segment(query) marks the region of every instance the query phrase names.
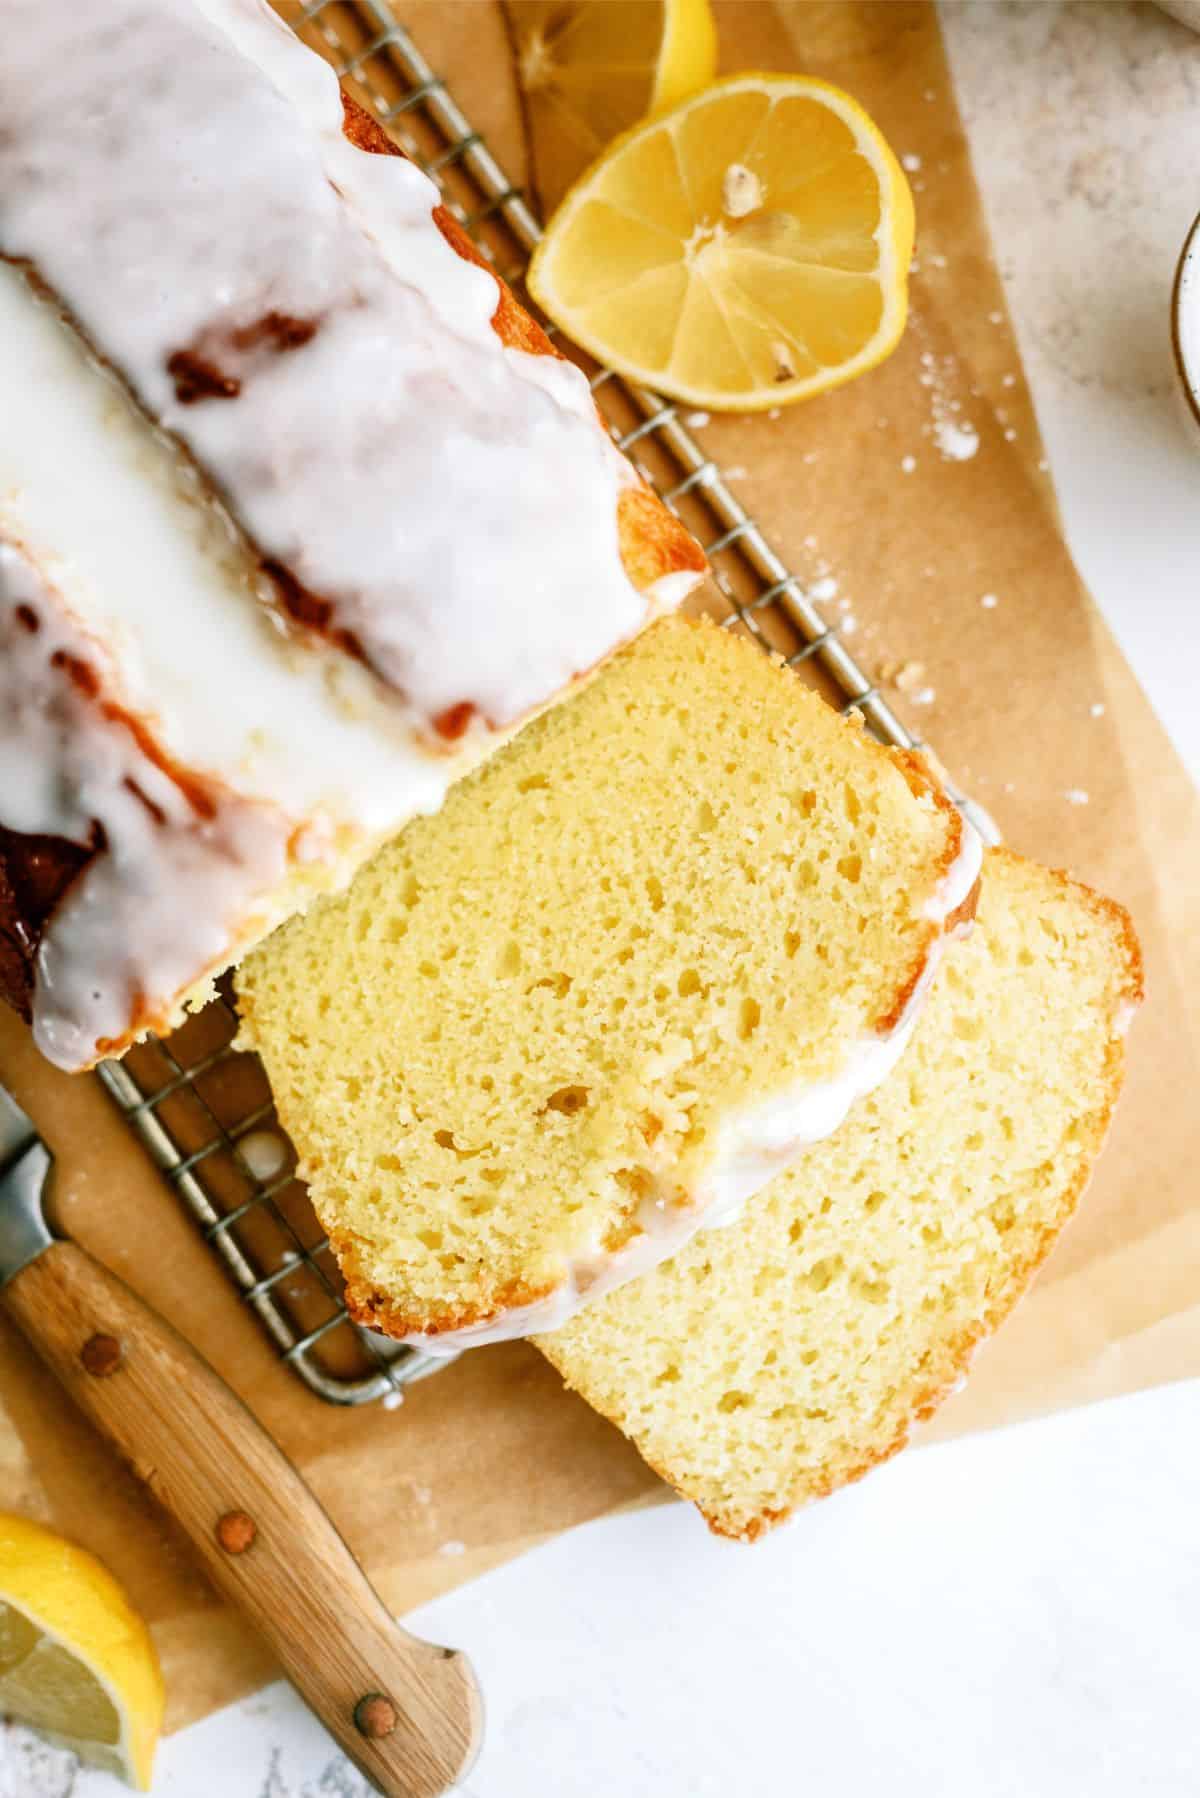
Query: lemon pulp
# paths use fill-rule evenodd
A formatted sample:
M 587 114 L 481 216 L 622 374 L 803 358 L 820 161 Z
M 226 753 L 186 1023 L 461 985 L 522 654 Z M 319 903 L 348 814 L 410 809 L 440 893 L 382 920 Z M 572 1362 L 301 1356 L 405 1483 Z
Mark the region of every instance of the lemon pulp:
M 629 377 L 694 405 L 729 410 L 760 410 L 821 392 L 878 364 L 896 344 L 907 316 L 906 278 L 913 244 L 913 201 L 903 172 L 876 126 L 848 94 L 810 77 L 741 75 L 716 84 L 620 138 L 568 195 L 534 256 L 528 283 L 537 302 L 578 344 Z

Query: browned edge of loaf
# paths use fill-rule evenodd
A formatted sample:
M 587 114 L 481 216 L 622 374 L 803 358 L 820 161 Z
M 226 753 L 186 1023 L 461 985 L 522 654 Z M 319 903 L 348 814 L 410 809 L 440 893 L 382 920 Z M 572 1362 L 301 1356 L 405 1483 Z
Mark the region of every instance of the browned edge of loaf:
M 563 1283 L 562 1279 L 535 1285 L 517 1278 L 493 1289 L 488 1298 L 473 1305 L 464 1300 L 452 1305 L 436 1305 L 427 1299 L 417 1303 L 401 1294 L 386 1293 L 358 1277 L 354 1238 L 339 1233 L 322 1220 L 344 1279 L 347 1307 L 357 1323 L 394 1338 L 423 1335 L 436 1338 L 463 1329 L 490 1325 L 512 1312 L 551 1296 Z M 943 922 L 929 920 L 909 965 L 889 998 L 885 1012 L 866 1024 L 867 1031 L 885 1036 L 897 1027 L 916 989 L 947 934 L 974 916 L 980 889 L 978 878 L 967 898 Z M 916 798 L 928 796 L 951 825 L 948 845 L 934 867 L 933 888 L 948 874 L 961 850 L 965 828 L 961 813 L 945 792 L 925 760 L 916 752 L 881 745 L 867 738 L 873 748 L 893 762 Z M 671 619 L 669 627 L 709 631 L 721 628 L 709 618 L 684 615 Z M 806 692 L 811 691 L 797 669 L 780 657 L 771 658 L 781 677 L 798 681 Z M 741 653 L 758 658 L 764 651 L 744 638 L 734 637 Z M 680 1209 L 696 1209 L 694 1194 L 679 1199 Z M 252 1037 L 252 1016 L 245 1019 Z M 632 1229 L 632 1212 L 626 1222 Z
M 357 1324 L 398 1340 L 414 1334 L 435 1338 L 462 1329 L 488 1325 L 519 1309 L 549 1297 L 558 1289 L 556 1284 L 535 1285 L 516 1279 L 499 1288 L 488 1306 L 445 1308 L 435 1313 L 406 1311 L 403 1303 L 356 1277 L 353 1240 L 331 1229 L 326 1234 L 344 1279 L 344 1295 L 348 1313 Z
M 1090 1120 L 1090 1153 L 1081 1158 L 1077 1177 L 1062 1198 L 1055 1221 L 1044 1227 L 1031 1253 L 1011 1268 L 1009 1278 L 982 1317 L 951 1344 L 939 1376 L 915 1397 L 909 1414 L 888 1443 L 869 1453 L 845 1475 L 825 1479 L 783 1506 L 746 1519 L 707 1509 L 701 1495 L 639 1448 L 644 1460 L 664 1482 L 694 1504 L 713 1534 L 746 1543 L 756 1541 L 804 1506 L 864 1477 L 908 1446 L 914 1425 L 928 1421 L 966 1376 L 976 1349 L 1002 1325 L 1028 1288 L 1076 1210 L 1089 1183 L 1110 1126 L 1123 1083 L 1125 1059 L 1123 1038 L 1110 1033 L 1106 1055 L 1107 1099 Z M 1059 869 L 1049 869 L 1050 875 L 1079 898 L 1095 916 L 1109 921 L 1120 944 L 1126 972 L 1118 1003 L 1139 1005 L 1144 997 L 1144 972 L 1141 947 L 1127 909 Z M 573 1383 L 555 1358 L 553 1336 L 543 1336 L 535 1346 L 563 1374 L 564 1384 L 619 1427 L 618 1421 L 588 1389 L 586 1382 Z M 988 854 L 1019 862 L 1026 859 L 1002 846 Z
M 628 577 L 642 591 L 664 575 L 680 572 L 703 573 L 708 565 L 701 547 L 639 475 L 634 483 L 622 491 L 618 503 L 618 526 L 621 558 Z M 433 215 L 443 236 L 460 257 L 485 270 L 499 285 L 498 303 L 491 322 L 496 334 L 508 347 L 564 359 L 539 324 L 529 314 L 447 208 L 439 204 Z M 371 152 L 404 155 L 380 123 L 371 116 L 343 90 L 344 133 L 357 147 Z M 607 436 L 609 429 L 597 410 L 600 426 Z
M 48 835 L 29 836 L 0 827 L 0 997 L 30 1023 L 39 946 L 52 914 L 99 849 Z M 707 565 L 701 547 L 640 477 L 619 495 L 618 528 L 622 564 L 634 586 L 643 591 L 665 575 L 684 571 L 702 575 Z M 560 355 L 551 342 L 445 207 L 438 206 L 433 215 L 444 237 L 462 258 L 483 268 L 498 282 L 498 301 L 491 325 L 505 345 L 537 354 Z M 344 133 L 358 148 L 371 153 L 404 154 L 382 127 L 354 99 L 343 91 Z M 128 1033 L 108 1046 L 108 1053 L 120 1053 L 149 1028 L 161 1028 L 166 1019 L 141 1017 Z M 48 298 L 56 299 L 35 269 L 24 270 L 34 286 Z M 197 981 L 214 970 L 197 970 Z

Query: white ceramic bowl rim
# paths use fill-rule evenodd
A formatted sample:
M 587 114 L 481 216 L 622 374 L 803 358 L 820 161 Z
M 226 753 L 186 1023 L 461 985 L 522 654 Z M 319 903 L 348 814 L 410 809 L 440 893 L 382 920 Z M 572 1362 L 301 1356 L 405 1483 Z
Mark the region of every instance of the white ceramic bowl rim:
M 1200 427 L 1200 215 L 1197 215 L 1186 237 L 1176 272 L 1172 300 L 1172 344 L 1185 397 Z

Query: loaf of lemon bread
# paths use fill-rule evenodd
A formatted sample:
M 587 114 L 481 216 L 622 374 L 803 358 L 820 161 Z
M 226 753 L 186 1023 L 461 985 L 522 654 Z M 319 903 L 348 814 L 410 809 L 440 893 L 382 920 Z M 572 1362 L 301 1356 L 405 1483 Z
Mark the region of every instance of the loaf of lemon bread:
M 439 203 L 437 192 L 261 0 L 112 0 L 84 9 L 61 0 L 10 0 L 0 83 L 0 993 L 31 1017 L 40 1046 L 64 1067 L 81 1067 L 174 1018 L 185 998 L 315 890 L 344 881 L 367 854 L 538 709 L 577 682 L 698 580 L 703 555 L 608 440 L 582 373 L 560 358 Z
M 807 1501 L 827 1494 L 892 1455 L 960 1380 L 978 1343 L 1002 1322 L 1074 1211 L 1102 1145 L 1123 1077 L 1123 1034 L 1142 990 L 1139 950 L 1128 918 L 1119 907 L 1071 880 L 1002 851 L 988 852 L 975 930 L 949 955 L 910 1048 L 890 1079 L 860 1104 L 836 1136 L 806 1153 L 748 1202 L 738 1228 L 704 1232 L 673 1259 L 538 1342 L 569 1384 L 631 1437 L 647 1460 L 724 1535 L 752 1539 Z
M 288 924 L 242 964 L 237 983 L 247 1039 L 257 1047 L 345 1278 L 354 1316 L 392 1334 L 457 1347 L 554 1326 L 579 1305 L 669 1254 L 701 1223 L 725 1216 L 807 1143 L 829 1132 L 900 1055 L 946 935 L 972 911 L 980 854 L 978 842 L 917 759 L 885 750 L 747 640 L 712 625 L 663 619 L 614 659 L 578 696 L 542 717 L 456 789 L 437 818 L 416 821 L 362 870 L 350 889 Z

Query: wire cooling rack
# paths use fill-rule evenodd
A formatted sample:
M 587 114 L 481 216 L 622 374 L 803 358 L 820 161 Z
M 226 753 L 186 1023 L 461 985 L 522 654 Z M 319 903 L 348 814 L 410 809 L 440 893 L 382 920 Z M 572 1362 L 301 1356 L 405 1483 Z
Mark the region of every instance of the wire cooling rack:
M 355 1327 L 345 1311 L 337 1268 L 295 1168 L 294 1154 L 275 1118 L 266 1075 L 254 1056 L 235 1048 L 236 1014 L 226 991 L 167 1040 L 151 1039 L 99 1070 L 101 1080 L 198 1224 L 237 1288 L 284 1358 L 317 1396 L 343 1405 L 398 1399 L 405 1385 L 445 1364 Z M 711 608 L 724 626 L 741 631 L 802 669 L 844 710 L 858 709 L 879 739 L 898 747 L 920 746 L 861 667 L 686 426 L 677 406 L 578 356 L 615 439 L 705 546 L 717 589 Z M 499 273 L 530 303 L 524 287 L 525 265 L 541 233 L 536 215 L 383 0 L 319 0 L 305 6 L 278 0 L 280 13 L 327 61 L 438 184 L 445 202 Z

